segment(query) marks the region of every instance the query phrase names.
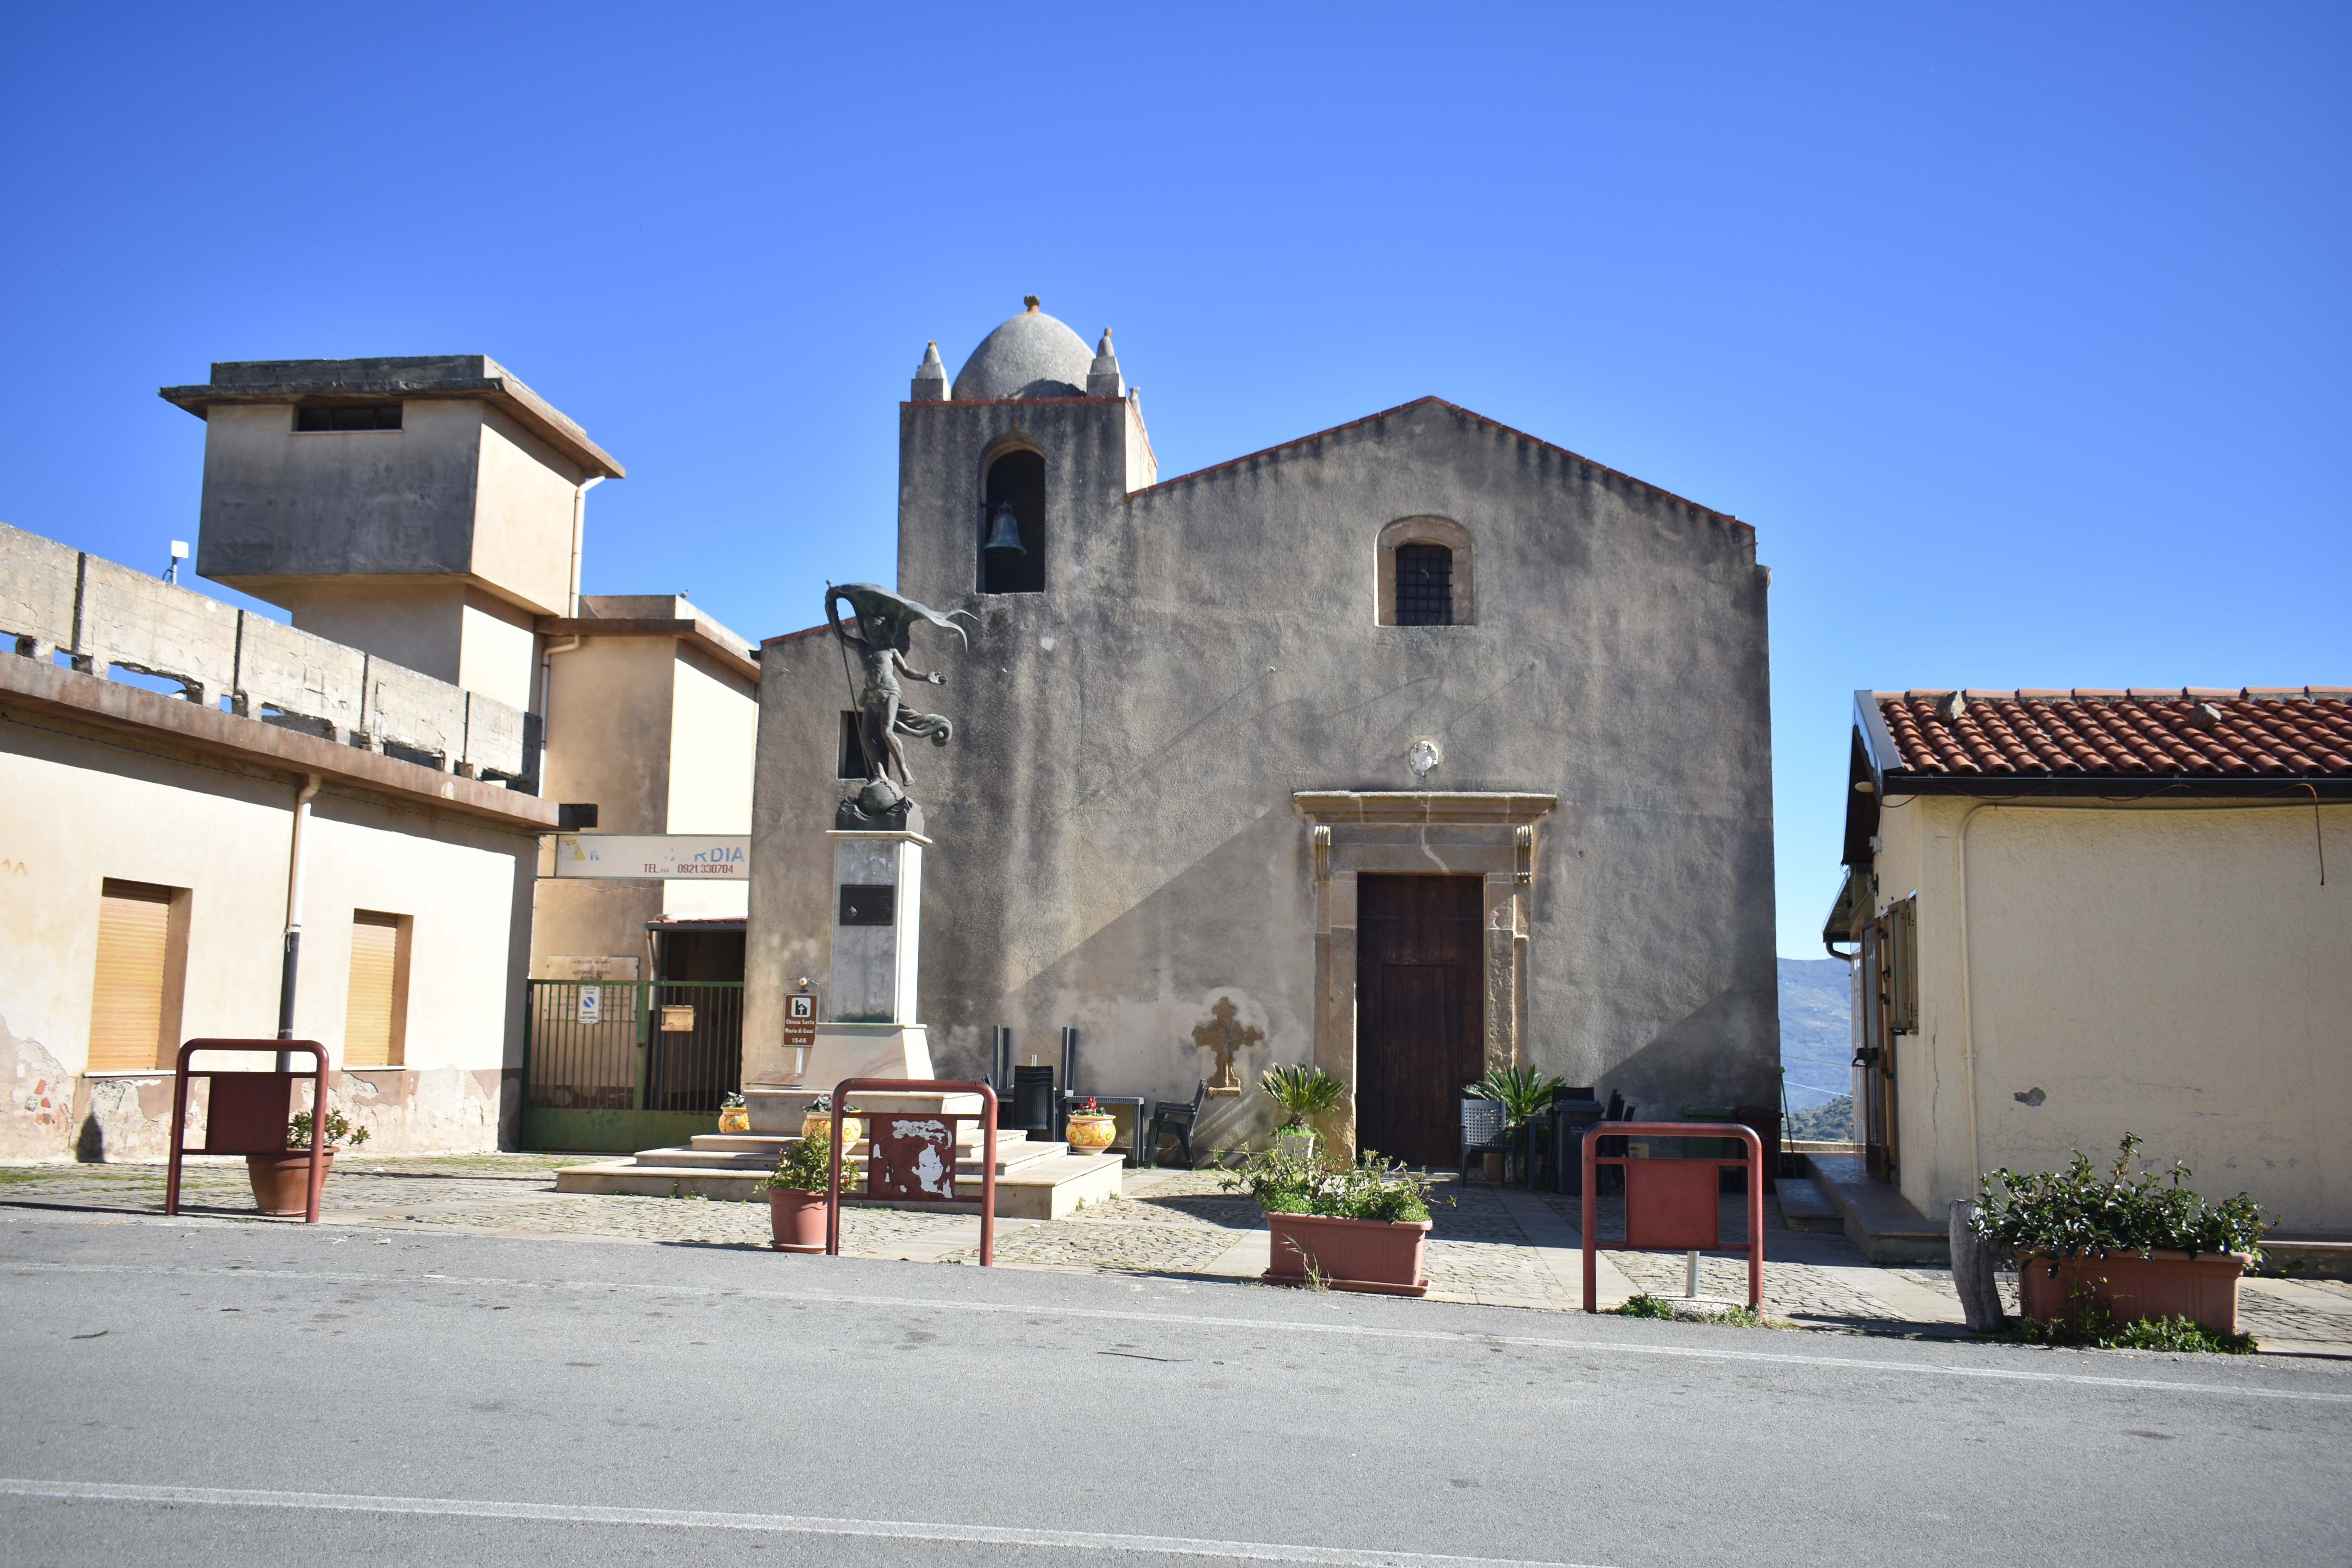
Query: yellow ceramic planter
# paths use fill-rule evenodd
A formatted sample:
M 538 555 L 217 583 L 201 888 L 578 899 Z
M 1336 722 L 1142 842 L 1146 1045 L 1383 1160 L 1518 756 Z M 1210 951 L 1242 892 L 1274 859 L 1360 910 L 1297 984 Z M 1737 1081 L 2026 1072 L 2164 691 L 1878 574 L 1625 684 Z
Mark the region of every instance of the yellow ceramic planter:
M 811 1112 L 804 1117 L 802 1131 L 803 1138 L 813 1138 L 821 1142 L 830 1143 L 832 1118 L 831 1113 Z M 860 1119 L 853 1116 L 845 1118 L 843 1131 L 844 1147 L 845 1151 L 864 1135 L 864 1127 Z
M 720 1134 L 749 1133 L 748 1107 L 725 1107 L 719 1111 L 718 1130 Z
M 1081 1153 L 1099 1153 L 1107 1151 L 1116 1137 L 1116 1119 L 1108 1114 L 1095 1115 L 1073 1115 L 1067 1119 L 1066 1138 L 1071 1152 Z

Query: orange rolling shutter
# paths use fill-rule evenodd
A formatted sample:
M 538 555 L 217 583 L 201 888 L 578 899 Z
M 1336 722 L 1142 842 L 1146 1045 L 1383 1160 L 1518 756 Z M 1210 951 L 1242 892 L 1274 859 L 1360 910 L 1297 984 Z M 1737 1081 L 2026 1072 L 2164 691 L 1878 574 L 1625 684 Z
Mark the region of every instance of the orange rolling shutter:
M 154 1069 L 164 1047 L 162 1037 L 171 893 L 168 888 L 109 879 L 102 883 L 88 1066 L 93 1071 Z
M 343 1064 L 346 1068 L 395 1066 L 394 1045 L 394 1002 L 399 940 L 398 917 L 360 910 L 355 915 L 352 929 Z

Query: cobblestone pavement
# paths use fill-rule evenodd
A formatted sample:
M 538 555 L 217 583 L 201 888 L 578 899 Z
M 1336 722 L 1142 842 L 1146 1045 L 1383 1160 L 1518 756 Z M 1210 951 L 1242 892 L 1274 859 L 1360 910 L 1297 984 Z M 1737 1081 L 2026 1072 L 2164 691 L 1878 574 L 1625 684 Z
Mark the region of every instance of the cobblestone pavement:
M 576 1155 L 341 1156 L 325 1194 L 324 1217 L 336 1224 L 415 1233 L 461 1230 L 625 1242 L 768 1249 L 770 1232 L 765 1204 L 555 1193 L 552 1173 Z M 999 1221 L 995 1258 L 1007 1267 L 1253 1279 L 1264 1266 L 1263 1225 L 1251 1199 L 1222 1190 L 1214 1171 L 1128 1172 L 1123 1195 L 1054 1222 Z M 1564 1310 L 1580 1306 L 1580 1261 L 1570 1233 L 1581 1223 L 1580 1200 L 1446 1183 L 1440 1186 L 1425 1261 L 1433 1298 Z M 1948 1268 L 1874 1267 L 1841 1234 L 1790 1230 L 1767 1199 L 1764 1316 L 1796 1327 L 1864 1332 L 1964 1332 Z M 54 1164 L 0 1168 L 0 1204 L 160 1214 L 165 1183 L 162 1166 Z M 2352 1284 L 2248 1281 L 2242 1292 L 2242 1327 L 2276 1347 L 2352 1352 Z M 843 1251 L 853 1255 L 976 1263 L 977 1217 L 853 1206 L 844 1211 Z M 191 1162 L 183 1184 L 184 1213 L 248 1223 L 291 1223 L 256 1215 L 242 1161 Z M 1634 1289 L 1670 1298 L 1685 1292 L 1685 1255 L 1617 1250 L 1603 1255 Z M 1701 1255 L 1699 1291 L 1706 1298 L 1745 1302 L 1748 1264 L 1738 1253 Z M 1744 1200 L 1732 1195 L 1723 1201 L 1719 1235 L 1731 1246 L 1745 1239 Z M 1595 1201 L 1601 1236 L 1622 1235 L 1622 1198 Z M 2004 1306 L 2017 1310 L 2014 1278 L 2002 1277 Z M 1545 1211 L 1563 1225 L 1532 1226 Z

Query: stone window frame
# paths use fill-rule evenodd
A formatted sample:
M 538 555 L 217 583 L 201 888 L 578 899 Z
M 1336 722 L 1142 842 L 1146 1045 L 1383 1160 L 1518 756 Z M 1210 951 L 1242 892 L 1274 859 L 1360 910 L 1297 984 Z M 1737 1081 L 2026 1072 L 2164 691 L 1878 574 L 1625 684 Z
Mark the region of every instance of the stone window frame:
M 1527 992 L 1529 895 L 1535 877 L 1537 823 L 1558 805 L 1557 795 L 1528 792 L 1391 792 L 1302 791 L 1292 796 L 1308 831 L 1315 896 L 1313 1062 L 1355 1089 L 1357 1076 L 1357 895 L 1363 874 L 1453 874 L 1482 877 L 1485 944 L 1485 1058 L 1489 1069 L 1519 1064 L 1528 1037 Z M 1324 1124 L 1335 1142 L 1355 1150 L 1353 1099 Z
M 1396 570 L 1397 550 L 1408 544 L 1433 544 L 1447 547 L 1452 554 L 1453 626 L 1476 625 L 1473 542 L 1471 532 L 1461 523 L 1436 515 L 1419 515 L 1394 520 L 1381 530 L 1376 542 L 1376 624 L 1385 626 L 1398 626 Z

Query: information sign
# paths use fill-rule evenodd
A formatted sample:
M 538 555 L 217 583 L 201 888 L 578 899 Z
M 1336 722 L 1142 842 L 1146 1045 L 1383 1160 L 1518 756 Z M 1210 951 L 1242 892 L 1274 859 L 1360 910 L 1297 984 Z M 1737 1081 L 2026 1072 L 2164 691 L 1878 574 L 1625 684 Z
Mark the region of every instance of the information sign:
M 553 874 L 560 879 L 745 879 L 748 874 L 749 836 L 567 834 L 557 836 Z

